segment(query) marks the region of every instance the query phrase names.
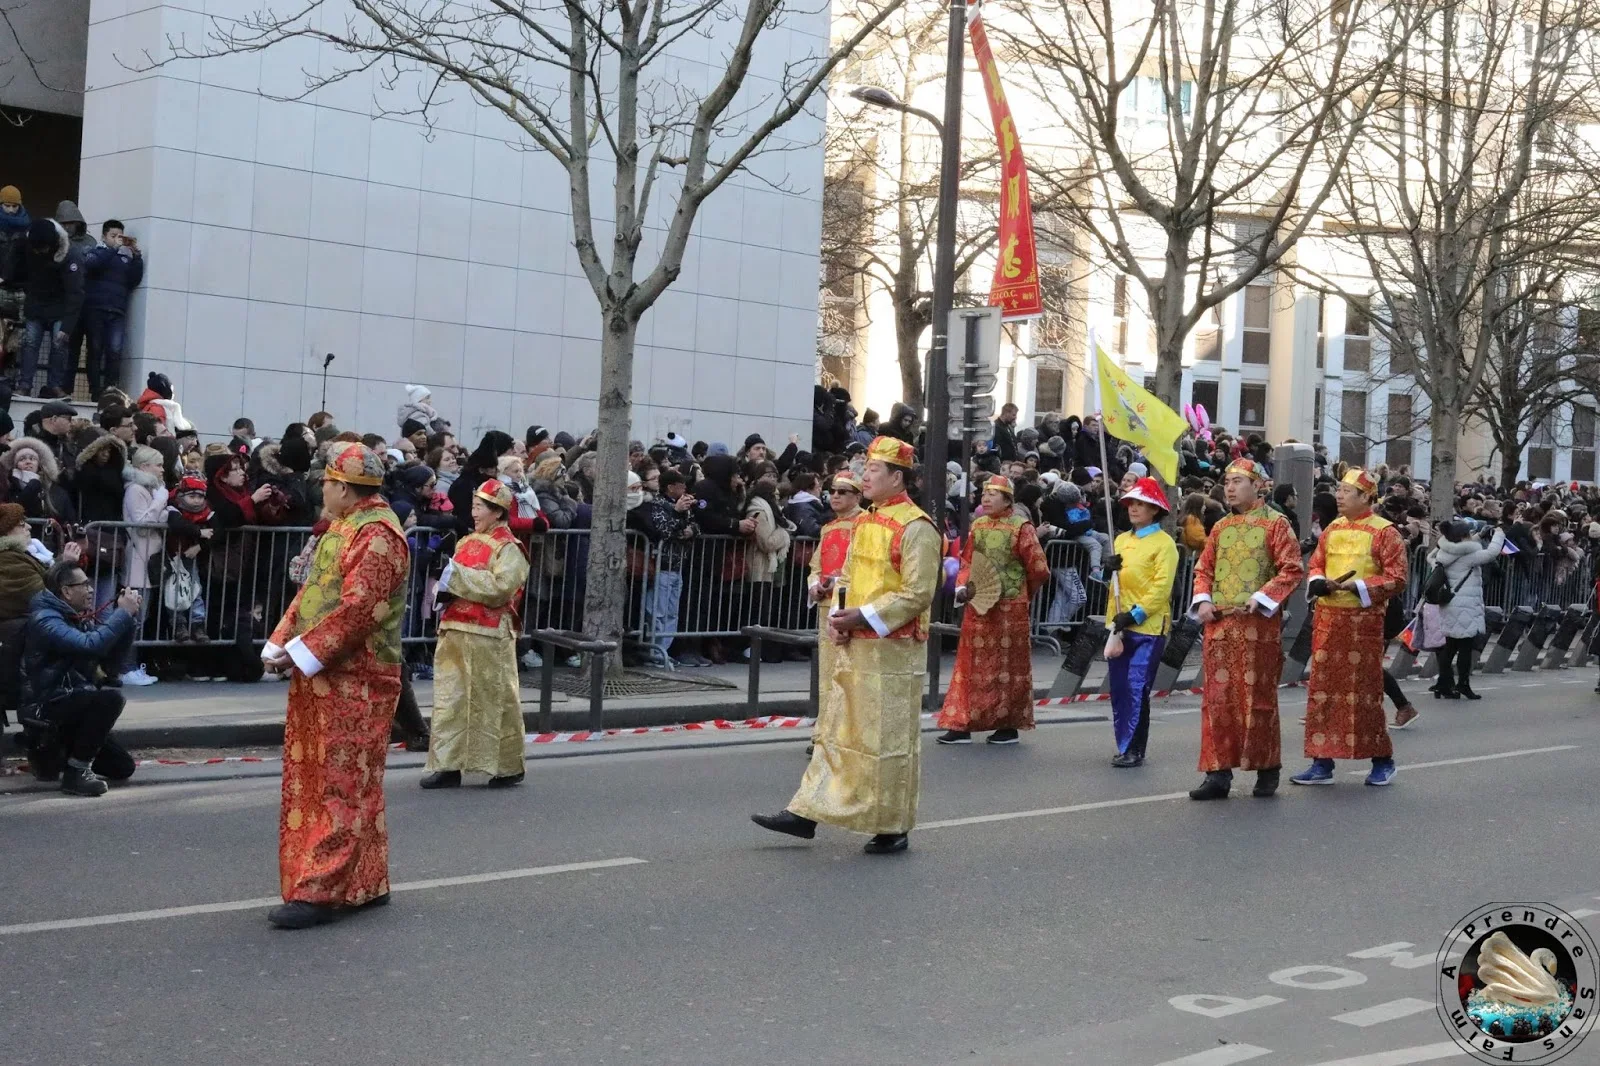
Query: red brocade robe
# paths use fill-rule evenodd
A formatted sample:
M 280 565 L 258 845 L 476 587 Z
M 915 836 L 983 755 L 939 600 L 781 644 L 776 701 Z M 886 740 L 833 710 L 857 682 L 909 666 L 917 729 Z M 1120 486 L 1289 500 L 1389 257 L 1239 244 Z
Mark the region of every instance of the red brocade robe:
M 308 579 L 273 633 L 267 650 L 283 649 L 295 660 L 286 719 L 280 826 L 280 881 L 284 901 L 357 906 L 389 891 L 383 777 L 391 719 L 400 693 L 400 632 L 409 562 L 404 533 L 383 499 L 373 495 L 334 522 L 318 540 Z
M 1340 591 L 1316 601 L 1305 729 L 1305 753 L 1309 758 L 1360 759 L 1393 757 L 1383 706 L 1383 668 L 1385 607 L 1388 600 L 1402 591 L 1408 575 L 1404 542 L 1391 523 L 1370 513 L 1356 519 L 1338 518 L 1326 528 L 1310 560 L 1309 577 L 1336 580 L 1351 572 L 1361 584 L 1357 591 Z
M 1032 593 L 1050 579 L 1050 568 L 1029 521 L 1010 513 L 1004 517 L 982 516 L 972 522 L 957 580 L 958 587 L 968 585 L 974 550 L 988 558 L 1001 578 L 1001 599 L 984 615 L 970 608 L 964 609 L 954 671 L 937 723 L 940 728 L 962 732 L 1034 728 L 1029 612 Z
M 1223 616 L 1205 627 L 1203 637 L 1203 693 L 1199 766 L 1201 772 L 1273 769 L 1282 765 L 1277 685 L 1282 671 L 1282 605 L 1298 586 L 1306 572 L 1292 528 L 1284 516 L 1264 505 L 1242 514 L 1231 514 L 1217 522 L 1209 534 L 1195 570 L 1194 602 L 1211 602 Z

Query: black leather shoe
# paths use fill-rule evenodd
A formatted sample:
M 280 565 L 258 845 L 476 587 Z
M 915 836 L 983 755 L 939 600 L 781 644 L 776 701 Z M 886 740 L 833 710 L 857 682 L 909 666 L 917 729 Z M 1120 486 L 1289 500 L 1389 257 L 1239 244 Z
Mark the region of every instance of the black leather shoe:
M 296 901 L 283 904 L 270 910 L 267 917 L 270 924 L 281 929 L 303 929 L 331 922 L 336 919 L 338 908 L 332 905 Z
M 1137 756 L 1131 753 L 1120 753 L 1111 760 L 1111 766 L 1118 768 L 1134 768 L 1142 765 L 1143 761 L 1142 757 Z
M 1257 798 L 1263 798 L 1270 797 L 1276 794 L 1280 781 L 1280 767 L 1259 770 L 1252 795 Z
M 1483 697 L 1475 692 L 1468 686 L 1463 685 L 1458 688 L 1458 692 L 1461 697 L 1470 701 L 1474 701 L 1481 700 Z
M 807 840 L 813 839 L 815 835 L 816 822 L 794 814 L 786 809 L 775 816 L 756 814 L 750 816 L 752 822 L 765 829 Z
M 1201 801 L 1227 799 L 1231 788 L 1231 775 L 1220 772 L 1208 772 L 1201 785 L 1189 792 L 1190 800 Z
M 908 834 L 879 834 L 872 837 L 864 846 L 863 850 L 866 854 L 875 855 L 893 854 L 907 850 L 909 843 Z
M 433 789 L 452 788 L 461 786 L 462 777 L 460 771 L 435 771 L 424 776 L 419 783 L 422 789 Z
M 494 776 L 487 781 L 487 788 L 507 788 L 519 785 L 525 780 L 525 771 L 510 775 Z
M 404 750 L 408 752 L 417 753 L 426 753 L 430 747 L 430 736 L 426 734 L 412 736 L 404 741 Z
M 806 757 L 809 758 L 813 755 L 815 748 L 814 742 L 813 744 L 809 744 L 805 750 Z

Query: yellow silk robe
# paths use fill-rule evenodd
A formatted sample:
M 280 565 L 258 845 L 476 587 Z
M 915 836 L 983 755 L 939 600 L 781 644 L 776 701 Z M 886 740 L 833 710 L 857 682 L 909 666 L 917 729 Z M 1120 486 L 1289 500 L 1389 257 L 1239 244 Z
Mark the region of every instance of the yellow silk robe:
M 920 716 L 926 669 L 927 615 L 941 576 L 942 538 L 924 513 L 904 496 L 882 503 L 857 521 L 842 576 L 847 585 L 846 607 L 859 608 L 874 626 L 834 649 L 829 672 L 824 676 L 812 758 L 788 811 L 805 818 L 872 835 L 908 833 L 915 825 L 920 773 Z
M 487 773 L 493 776 L 511 776 L 524 772 L 524 734 L 516 659 L 515 602 L 529 575 L 529 562 L 507 528 L 501 525 L 489 534 L 470 534 L 459 543 L 446 590 L 456 598 L 441 620 L 435 659 L 434 704 L 427 769 Z

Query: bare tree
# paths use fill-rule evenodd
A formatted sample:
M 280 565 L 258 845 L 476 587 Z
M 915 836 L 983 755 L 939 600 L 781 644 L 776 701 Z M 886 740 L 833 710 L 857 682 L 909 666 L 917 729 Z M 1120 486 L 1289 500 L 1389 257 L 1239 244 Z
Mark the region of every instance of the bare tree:
M 1596 87 L 1589 42 L 1598 12 L 1581 4 L 1540 0 L 1439 0 L 1417 6 L 1422 16 L 1408 32 L 1396 69 L 1366 130 L 1362 152 L 1340 161 L 1340 208 L 1381 299 L 1373 299 L 1374 321 L 1407 360 L 1429 406 L 1433 514 L 1450 517 L 1462 420 L 1489 368 L 1498 330 L 1515 330 L 1526 300 L 1536 299 L 1540 265 L 1587 238 L 1597 219 L 1593 196 L 1596 151 L 1575 130 Z
M 1156 336 L 1156 392 L 1166 404 L 1178 406 L 1185 339 L 1209 312 L 1281 262 L 1309 227 L 1334 187 L 1332 177 L 1360 137 L 1360 121 L 1392 69 L 1393 49 L 1355 49 L 1355 42 L 1407 19 L 1403 6 L 1366 0 L 1290 3 L 1271 0 L 1153 0 L 1136 6 L 1114 0 L 1050 0 L 1022 6 L 1005 39 L 1034 79 L 1033 92 L 1059 126 L 1040 135 L 1055 140 L 1055 154 L 1036 153 L 1036 186 L 1094 240 L 1110 265 L 1133 278 L 1145 291 Z
M 625 497 L 635 341 L 639 320 L 678 277 L 697 213 L 712 193 L 774 143 L 774 134 L 806 108 L 841 61 L 898 9 L 903 0 L 863 0 L 846 6 L 833 47 L 785 65 L 782 79 L 768 87 L 748 76 L 756 50 L 769 48 L 786 16 L 816 13 L 778 0 L 291 0 L 294 10 L 281 15 L 269 8 L 235 21 L 212 19 L 206 42 L 169 41 L 175 59 L 263 50 L 298 38 L 327 47 L 334 70 L 307 77 L 307 94 L 366 70 L 379 70 L 386 89 L 417 85 L 416 102 L 400 112 L 429 118 L 455 88 L 509 120 L 531 148 L 550 154 L 567 172 L 578 262 L 595 295 L 602 324 L 597 473 L 584 616 L 585 629 L 591 636 L 620 640 L 626 625 Z M 671 51 L 677 43 L 695 35 L 713 41 L 713 64 L 704 90 L 682 77 Z M 668 197 L 673 205 L 663 236 L 646 238 L 654 197 Z M 611 205 L 597 210 L 593 195 L 609 181 Z
M 925 403 L 921 355 L 923 335 L 932 322 L 933 241 L 938 225 L 939 130 L 918 115 L 864 108 L 852 119 L 831 123 L 827 138 L 828 173 L 824 185 L 823 256 L 826 286 L 853 286 L 864 304 L 877 292 L 887 295 L 893 311 L 902 401 L 920 411 Z M 861 47 L 841 73 L 842 79 L 886 89 L 908 104 L 924 86 L 942 82 L 947 21 L 941 9 L 914 15 L 904 10 Z M 963 161 L 959 182 L 966 195 L 958 218 L 955 275 L 958 290 L 973 266 L 993 249 L 997 236 L 998 204 L 995 187 L 999 164 L 994 152 L 980 152 Z
M 1485 425 L 1494 444 L 1499 463 L 1501 485 L 1513 485 L 1521 472 L 1523 450 L 1573 402 L 1600 394 L 1600 357 L 1591 325 L 1594 309 L 1579 302 L 1563 256 L 1518 271 L 1521 282 L 1510 286 L 1494 325 L 1485 368 L 1465 412 Z M 1584 273 L 1580 263 L 1570 266 Z

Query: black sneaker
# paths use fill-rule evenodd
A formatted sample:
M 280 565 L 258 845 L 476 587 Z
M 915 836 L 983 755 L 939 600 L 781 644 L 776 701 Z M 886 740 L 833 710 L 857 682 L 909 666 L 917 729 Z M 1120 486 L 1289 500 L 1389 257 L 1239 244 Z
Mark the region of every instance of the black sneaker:
M 771 816 L 759 814 L 750 815 L 751 821 L 764 829 L 808 840 L 815 838 L 816 822 L 794 814 L 786 809 L 777 815 Z
M 937 738 L 936 742 L 943 745 L 959 745 L 972 743 L 970 732 L 966 731 L 948 730 Z
M 459 787 L 462 780 L 460 771 L 435 771 L 424 776 L 419 783 L 420 787 L 428 790 Z
M 108 784 L 90 768 L 80 768 L 67 764 L 61 772 L 61 791 L 68 794 L 86 797 L 100 797 L 108 791 Z
M 1135 768 L 1143 765 L 1143 758 L 1132 753 L 1120 753 L 1111 760 L 1111 766 L 1118 768 Z
M 1252 793 L 1253 797 L 1260 798 L 1266 798 L 1275 795 L 1279 788 L 1281 767 L 1257 770 L 1257 778 Z
M 1019 737 L 1018 730 L 1011 728 L 995 730 L 987 739 L 987 743 L 993 745 L 1014 745 L 1019 743 Z
M 507 788 L 519 785 L 525 780 L 525 771 L 511 775 L 493 776 L 487 781 L 487 788 Z
M 1201 785 L 1189 791 L 1189 799 L 1197 801 L 1205 801 L 1227 799 L 1231 788 L 1231 774 L 1221 771 L 1207 772 Z

